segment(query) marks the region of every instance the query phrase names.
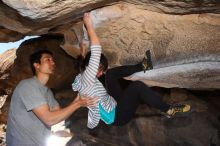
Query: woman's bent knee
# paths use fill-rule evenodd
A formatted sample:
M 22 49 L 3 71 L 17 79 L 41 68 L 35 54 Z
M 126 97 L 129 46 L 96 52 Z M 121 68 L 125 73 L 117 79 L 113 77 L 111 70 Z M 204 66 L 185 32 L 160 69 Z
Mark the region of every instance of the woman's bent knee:
M 141 81 L 133 81 L 132 84 L 134 86 L 141 87 L 145 86 L 143 87 L 148 87 L 146 84 Z

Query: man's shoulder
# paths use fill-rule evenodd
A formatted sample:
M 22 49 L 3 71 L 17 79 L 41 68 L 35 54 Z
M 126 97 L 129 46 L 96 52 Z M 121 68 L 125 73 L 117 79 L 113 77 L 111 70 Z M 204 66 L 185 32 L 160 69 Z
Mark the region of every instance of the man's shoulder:
M 18 85 L 19 87 L 28 86 L 33 86 L 37 85 L 36 80 L 35 82 L 34 77 L 32 77 L 30 78 L 24 79 L 20 81 Z

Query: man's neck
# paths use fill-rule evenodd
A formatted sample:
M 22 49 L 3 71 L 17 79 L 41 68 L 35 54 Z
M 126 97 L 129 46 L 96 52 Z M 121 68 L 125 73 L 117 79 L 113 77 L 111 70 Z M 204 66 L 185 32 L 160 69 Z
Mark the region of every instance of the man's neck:
M 46 83 L 47 83 L 49 79 L 49 75 L 41 74 L 37 74 L 36 76 L 38 80 L 39 80 L 41 84 L 46 85 Z

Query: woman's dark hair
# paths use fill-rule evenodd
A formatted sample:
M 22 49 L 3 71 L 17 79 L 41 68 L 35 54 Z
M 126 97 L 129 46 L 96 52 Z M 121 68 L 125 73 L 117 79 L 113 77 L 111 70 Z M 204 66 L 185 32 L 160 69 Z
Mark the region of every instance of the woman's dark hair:
M 48 54 L 53 55 L 53 53 L 48 50 L 40 50 L 30 55 L 29 60 L 33 75 L 37 74 L 36 73 L 35 66 L 34 68 L 34 63 L 39 63 L 40 64 L 41 63 L 40 60 L 42 56 L 42 54 Z
M 86 66 L 88 66 L 91 54 L 91 52 L 88 52 L 85 58 L 84 58 L 81 56 L 78 57 L 79 64 L 80 70 L 80 72 L 83 72 L 85 70 Z M 101 66 L 102 64 L 102 68 L 104 72 L 107 70 L 108 66 L 108 61 L 104 54 L 101 54 L 100 61 Z

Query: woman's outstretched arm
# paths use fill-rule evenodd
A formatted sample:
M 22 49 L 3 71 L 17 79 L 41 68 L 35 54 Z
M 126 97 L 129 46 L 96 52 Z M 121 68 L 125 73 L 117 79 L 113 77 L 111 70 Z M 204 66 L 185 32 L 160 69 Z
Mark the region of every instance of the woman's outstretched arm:
M 91 13 L 85 13 L 83 19 L 84 24 L 87 30 L 87 31 L 91 46 L 90 45 L 91 53 L 91 54 L 88 65 L 82 75 L 82 79 L 84 84 L 91 85 L 95 83 L 95 81 L 99 66 L 100 62 L 100 58 L 102 49 L 101 48 L 99 39 L 94 29 L 92 21 L 90 14 Z

